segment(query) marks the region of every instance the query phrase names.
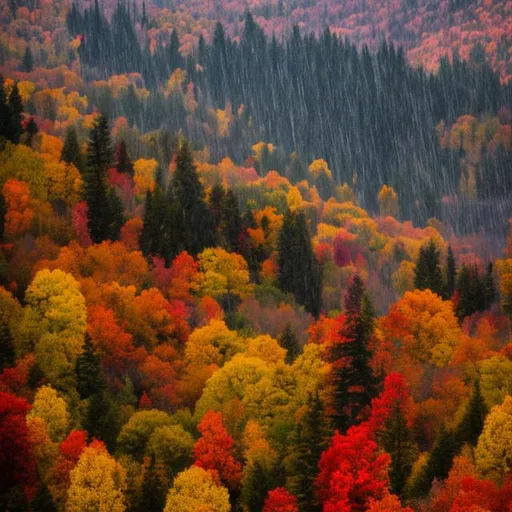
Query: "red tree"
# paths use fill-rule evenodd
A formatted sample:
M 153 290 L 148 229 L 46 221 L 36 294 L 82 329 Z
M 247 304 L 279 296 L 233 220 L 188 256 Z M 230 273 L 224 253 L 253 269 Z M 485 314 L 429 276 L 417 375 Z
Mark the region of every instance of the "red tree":
M 378 446 L 372 437 L 368 424 L 362 424 L 350 428 L 346 435 L 336 433 L 329 448 L 322 454 L 319 464 L 320 472 L 316 481 L 317 491 L 322 503 L 324 512 L 357 512 L 366 510 L 370 498 L 379 499 L 384 495 L 388 485 L 388 468 L 390 461 L 389 455 L 379 450 Z
M 241 464 L 235 460 L 232 454 L 233 440 L 227 431 L 223 424 L 223 417 L 221 412 L 208 411 L 198 426 L 198 430 L 203 436 L 195 443 L 194 450 L 195 465 L 201 467 L 206 470 L 213 470 L 217 472 L 222 482 L 232 489 L 236 489 L 239 485 L 242 472 Z
M 263 512 L 298 512 L 297 498 L 282 487 L 279 487 L 269 492 L 264 504 Z

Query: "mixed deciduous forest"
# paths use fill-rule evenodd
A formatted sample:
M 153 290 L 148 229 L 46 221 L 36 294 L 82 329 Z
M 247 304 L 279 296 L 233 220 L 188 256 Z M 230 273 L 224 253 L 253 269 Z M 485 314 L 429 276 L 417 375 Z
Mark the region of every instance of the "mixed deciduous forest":
M 0 510 L 15 512 L 512 512 L 512 200 L 512 13 L 509 2 L 484 0 L 335 1 L 331 0 L 0 0 Z

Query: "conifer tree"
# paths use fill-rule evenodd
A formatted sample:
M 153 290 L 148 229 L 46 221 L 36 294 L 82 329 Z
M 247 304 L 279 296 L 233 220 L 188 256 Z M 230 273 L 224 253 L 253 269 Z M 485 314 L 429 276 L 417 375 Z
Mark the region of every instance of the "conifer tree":
M 399 406 L 395 406 L 391 414 L 385 424 L 385 428 L 379 435 L 379 439 L 380 443 L 384 449 L 391 457 L 391 462 L 389 471 L 390 483 L 390 491 L 395 494 L 401 495 L 405 486 L 406 481 L 411 472 L 413 464 L 418 456 L 418 448 L 413 438 L 412 433 L 408 427 L 406 420 Z
M 283 478 L 282 471 L 279 464 L 273 464 L 269 467 L 261 462 L 257 460 L 250 463 L 250 466 L 246 467 L 245 473 L 243 479 L 243 485 L 241 493 L 241 497 L 244 504 L 250 512 L 262 512 L 264 503 L 269 491 L 283 484 Z
M 9 327 L 3 320 L 0 324 L 0 373 L 6 368 L 14 366 L 15 362 L 15 351 L 14 347 L 13 338 Z
M 452 297 L 455 290 L 456 278 L 456 273 L 457 271 L 456 266 L 456 262 L 451 246 L 448 247 L 446 266 L 446 294 L 448 298 Z
M 155 511 L 161 511 L 165 508 L 166 496 L 170 486 L 169 478 L 167 478 L 165 466 L 161 463 L 157 462 L 153 453 L 150 459 L 149 463 L 145 470 L 142 485 L 142 493 L 139 510 L 140 512 Z
M 116 149 L 115 159 L 118 172 L 134 176 L 134 167 L 127 150 L 124 138 L 118 145 Z
M 483 278 L 483 283 L 482 283 L 484 302 L 484 309 L 488 309 L 496 300 L 496 286 L 494 281 L 493 270 L 493 266 L 492 262 L 489 262 L 487 268 L 486 274 Z
M 301 348 L 297 337 L 292 329 L 290 324 L 288 323 L 285 328 L 283 332 L 279 335 L 278 340 L 281 347 L 287 350 L 285 361 L 288 364 L 292 364 L 295 360 L 301 353 Z
M 235 194 L 232 190 L 228 190 L 221 202 L 220 219 L 220 224 L 223 242 L 224 242 L 226 249 L 232 252 L 239 252 L 240 246 L 240 236 L 242 229 L 242 220 L 239 209 L 238 200 Z
M 329 418 L 325 413 L 324 407 L 317 391 L 309 400 L 308 409 L 297 425 L 294 437 L 288 448 L 288 454 L 284 462 L 286 473 L 286 486 L 298 499 L 300 510 L 310 511 L 314 512 L 322 509 L 316 497 L 315 480 L 318 473 L 318 463 L 322 453 L 326 448 L 333 433 Z
M 22 61 L 23 67 L 23 71 L 29 73 L 33 71 L 33 58 L 31 50 L 29 46 L 27 46 Z
M 60 159 L 65 162 L 74 165 L 80 172 L 84 172 L 84 159 L 79 146 L 76 130 L 74 126 L 67 127 L 64 144 L 62 150 Z
M 225 192 L 224 188 L 221 183 L 217 183 L 212 186 L 209 198 L 209 207 L 213 215 L 215 225 L 217 230 L 220 228 L 221 220 L 221 209 L 223 200 L 225 196 Z
M 359 422 L 361 413 L 370 405 L 372 398 L 376 397 L 378 381 L 373 373 L 370 363 L 372 355 L 369 345 L 374 328 L 374 314 L 370 297 L 366 293 L 361 279 L 356 273 L 345 297 L 345 310 L 346 318 L 340 333 L 340 341 L 334 344 L 331 350 L 332 371 L 334 390 L 334 410 L 333 419 L 335 427 L 343 434 L 350 426 Z
M 15 144 L 19 143 L 22 132 L 22 123 L 23 103 L 17 84 L 16 82 L 13 86 L 9 95 L 8 105 L 9 115 L 9 127 L 8 138 Z
M 307 227 L 305 216 L 301 213 L 297 214 L 288 211 L 285 215 L 279 238 L 278 247 L 279 254 L 278 261 L 279 268 L 278 279 L 280 289 L 284 292 L 293 294 L 298 304 L 303 305 L 307 311 L 316 317 L 320 313 L 321 305 L 321 292 L 322 272 L 314 254 L 311 241 Z
M 10 117 L 10 112 L 7 95 L 5 89 L 5 84 L 4 79 L 2 75 L 0 75 L 0 138 L 4 138 L 9 139 Z
M 485 402 L 481 393 L 480 384 L 478 378 L 474 383 L 472 393 L 462 418 L 455 432 L 455 438 L 460 447 L 467 443 L 476 446 L 479 437 L 483 430 L 485 418 L 488 411 Z
M 101 372 L 101 364 L 99 356 L 95 353 L 90 336 L 86 334 L 82 352 L 78 357 L 76 363 L 77 389 L 80 394 L 81 398 L 87 398 L 92 395 L 101 392 L 103 388 L 103 380 Z
M 420 249 L 420 254 L 416 265 L 414 285 L 419 290 L 429 289 L 444 298 L 445 292 L 440 262 L 440 254 L 433 240 L 431 240 Z

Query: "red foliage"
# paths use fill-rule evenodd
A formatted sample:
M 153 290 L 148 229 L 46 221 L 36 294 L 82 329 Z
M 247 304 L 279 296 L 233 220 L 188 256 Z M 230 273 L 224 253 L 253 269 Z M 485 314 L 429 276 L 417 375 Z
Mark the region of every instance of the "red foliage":
M 86 201 L 81 201 L 74 206 L 72 210 L 72 222 L 74 230 L 76 234 L 76 239 L 82 247 L 89 247 L 92 243 L 89 233 L 87 225 L 87 213 L 88 207 Z
M 282 487 L 279 487 L 269 492 L 264 504 L 263 512 L 298 512 L 297 498 Z
M 7 393 L 0 392 L 0 476 L 0 495 L 4 495 L 12 487 L 22 486 L 27 494 L 31 494 L 36 480 L 36 466 L 26 421 L 26 414 L 30 410 L 30 406 L 26 400 Z
M 147 391 L 144 391 L 141 396 L 141 397 L 139 401 L 139 407 L 142 409 L 151 409 L 152 407 L 152 403 L 151 399 L 146 392 Z
M 320 471 L 316 481 L 318 495 L 322 502 L 324 512 L 363 512 L 367 507 L 370 498 L 379 499 L 384 495 L 388 485 L 388 468 L 390 461 L 389 455 L 380 451 L 370 432 L 368 425 L 363 424 L 349 429 L 346 435 L 336 433 L 329 448 L 322 454 L 319 464 Z
M 11 392 L 19 395 L 21 391 L 28 383 L 31 369 L 35 363 L 35 355 L 30 354 L 17 361 L 17 365 L 11 368 L 6 368 L 0 375 L 0 390 L 7 392 Z
M 206 470 L 212 470 L 217 471 L 222 482 L 227 485 L 230 489 L 235 489 L 239 486 L 242 474 L 242 467 L 240 463 L 234 459 L 232 454 L 233 444 L 233 439 L 228 433 L 223 423 L 223 415 L 219 412 L 209 411 L 203 418 L 198 427 L 199 432 L 203 435 L 199 438 L 194 447 L 194 464 Z
M 82 430 L 72 430 L 68 435 L 62 442 L 59 448 L 60 453 L 66 458 L 76 463 L 78 460 L 82 452 L 87 445 L 87 432 Z

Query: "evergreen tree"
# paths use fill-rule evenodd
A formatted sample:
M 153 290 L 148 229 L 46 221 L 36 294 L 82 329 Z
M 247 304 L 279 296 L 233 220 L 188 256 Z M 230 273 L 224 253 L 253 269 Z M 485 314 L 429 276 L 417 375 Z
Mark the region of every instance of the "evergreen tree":
M 322 453 L 326 448 L 333 433 L 329 419 L 324 410 L 323 404 L 317 392 L 310 398 L 307 411 L 297 425 L 294 438 L 288 448 L 288 454 L 284 462 L 286 473 L 286 487 L 297 497 L 300 510 L 311 511 L 320 511 L 321 507 L 316 496 L 315 481 L 318 471 L 318 463 Z
M 288 364 L 292 364 L 300 354 L 302 351 L 297 337 L 292 329 L 290 324 L 287 324 L 283 332 L 279 335 L 278 339 L 279 345 L 283 348 L 287 350 L 285 361 Z
M 241 498 L 244 504 L 250 512 L 262 512 L 265 500 L 269 491 L 283 484 L 283 478 L 281 469 L 277 463 L 270 467 L 257 460 L 246 466 L 242 484 Z
M 117 438 L 121 428 L 121 418 L 118 405 L 108 392 L 104 391 L 90 396 L 88 400 L 88 405 L 87 414 L 83 425 L 89 434 L 90 439 L 95 438 L 104 442 L 111 453 L 115 451 Z
M 192 156 L 189 144 L 185 141 L 180 141 L 176 157 L 176 170 L 173 176 L 171 189 L 173 208 L 172 229 L 176 236 L 176 244 L 173 253 L 177 254 L 184 250 L 195 256 L 205 248 L 215 246 L 215 228 L 212 215 L 204 200 L 204 189 L 199 180 Z
M 390 483 L 390 491 L 395 494 L 401 495 L 405 486 L 406 481 L 411 472 L 413 464 L 417 458 L 418 454 L 418 448 L 409 429 L 405 418 L 399 406 L 395 406 L 385 425 L 385 429 L 379 435 L 379 439 L 380 443 L 384 449 L 391 457 L 391 463 L 389 471 Z
M 455 290 L 456 278 L 456 273 L 457 271 L 456 266 L 456 262 L 451 246 L 448 247 L 446 266 L 446 287 L 447 297 L 450 298 L 452 297 Z
M 166 474 L 166 469 L 164 465 L 156 461 L 154 455 L 150 459 L 149 465 L 145 468 L 142 486 L 142 494 L 139 508 L 140 512 L 157 511 L 161 511 L 165 508 L 166 497 L 170 484 Z
M 95 121 L 89 136 L 87 156 L 87 170 L 84 175 L 85 187 L 85 197 L 88 207 L 88 227 L 91 238 L 94 243 L 99 243 L 107 239 L 114 240 L 118 238 L 120 228 L 122 224 L 122 207 L 118 197 L 107 182 L 107 171 L 113 160 L 111 141 L 107 118 L 101 114 Z
M 23 71 L 24 71 L 28 73 L 32 72 L 34 67 L 33 58 L 31 50 L 29 46 L 27 46 L 22 61 L 23 67 Z
M 127 150 L 125 141 L 121 140 L 116 149 L 116 157 L 115 159 L 118 172 L 127 174 L 133 177 L 134 173 L 134 167 Z
M 242 229 L 242 221 L 237 198 L 232 190 L 228 190 L 221 202 L 220 219 L 220 224 L 222 236 L 222 239 L 227 250 L 234 252 L 239 252 L 240 248 L 240 237 Z
M 39 487 L 36 495 L 31 503 L 31 510 L 42 512 L 57 512 L 57 508 L 46 484 L 42 482 Z
M 33 116 L 31 116 L 28 121 L 26 127 L 26 132 L 28 135 L 28 145 L 31 146 L 32 144 L 33 137 L 39 132 L 39 129 L 35 121 Z
M 8 105 L 9 115 L 9 129 L 8 138 L 15 144 L 19 143 L 22 132 L 22 126 L 23 102 L 17 84 L 16 82 L 13 86 L 9 95 Z
M 288 211 L 285 215 L 279 238 L 278 247 L 279 254 L 278 261 L 279 268 L 278 279 L 280 289 L 284 292 L 293 294 L 298 304 L 303 305 L 308 312 L 317 318 L 321 308 L 321 296 L 322 272 L 314 254 L 311 241 L 307 227 L 305 217 L 302 213 L 296 214 Z
M 5 89 L 5 84 L 4 79 L 2 75 L 0 75 L 0 138 L 4 138 L 9 139 L 10 127 L 10 112 L 7 95 Z
M 221 209 L 223 200 L 225 196 L 225 192 L 224 188 L 221 183 L 216 183 L 212 187 L 209 198 L 209 207 L 212 213 L 216 229 L 220 229 L 221 219 Z
M 440 262 L 440 254 L 433 240 L 431 240 L 421 248 L 419 258 L 416 264 L 414 286 L 420 290 L 428 289 L 444 298 L 445 293 Z
M 100 393 L 103 389 L 103 381 L 101 369 L 101 364 L 99 356 L 95 353 L 90 336 L 86 334 L 82 352 L 78 357 L 76 363 L 77 389 L 82 399 L 83 398 L 87 398 L 94 394 Z
M 73 165 L 81 172 L 85 171 L 84 170 L 84 159 L 79 146 L 76 130 L 74 126 L 67 127 L 64 144 L 62 150 L 60 160 Z
M 474 382 L 472 394 L 467 405 L 463 416 L 455 432 L 455 438 L 460 447 L 467 443 L 476 446 L 479 437 L 483 429 L 485 418 L 488 411 L 481 393 L 480 384 L 478 379 Z
M 14 347 L 13 338 L 9 327 L 3 320 L 0 324 L 0 373 L 6 368 L 14 366 L 15 362 L 15 351 Z
M 495 282 L 494 281 L 493 270 L 493 266 L 492 262 L 489 262 L 485 276 L 483 278 L 483 283 L 482 283 L 484 303 L 483 305 L 485 310 L 490 308 L 490 307 L 496 300 L 496 295 L 497 295 Z
M 370 297 L 366 293 L 361 279 L 356 273 L 345 297 L 345 310 L 346 318 L 340 333 L 340 341 L 334 344 L 331 350 L 332 371 L 334 390 L 334 410 L 333 419 L 335 426 L 341 432 L 345 432 L 350 426 L 359 423 L 361 414 L 369 407 L 372 399 L 376 396 L 378 383 L 377 379 L 374 375 L 370 365 L 372 355 L 369 345 L 374 328 L 374 314 Z

